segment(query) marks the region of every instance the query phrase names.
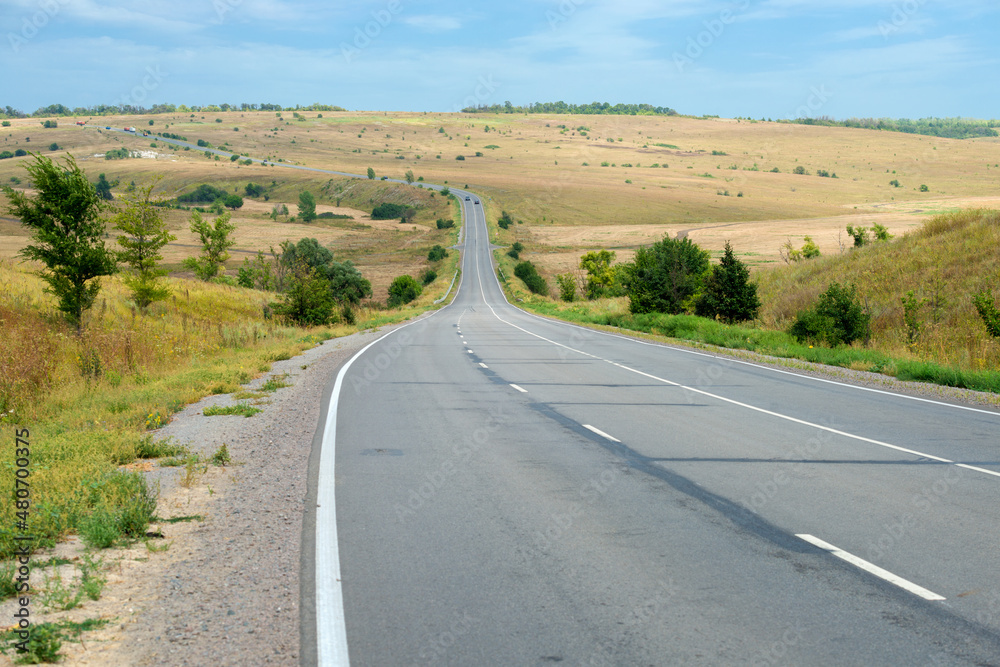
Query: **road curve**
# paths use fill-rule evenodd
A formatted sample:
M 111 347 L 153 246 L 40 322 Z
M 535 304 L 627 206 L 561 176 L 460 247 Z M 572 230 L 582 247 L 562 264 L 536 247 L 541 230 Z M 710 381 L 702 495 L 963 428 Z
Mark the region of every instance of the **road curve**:
M 332 524 L 317 514 L 316 581 L 333 581 L 344 604 L 333 614 L 318 605 L 319 664 L 391 665 L 402 664 L 995 664 L 1000 661 L 1000 559 L 996 539 L 1000 470 L 996 441 L 1000 416 L 992 411 L 874 392 L 620 336 L 607 335 L 531 316 L 507 304 L 494 274 L 482 207 L 468 201 L 461 286 L 451 306 L 383 337 L 338 376 L 336 415 L 328 419 L 318 493 L 337 510 Z M 339 574 L 321 573 L 330 562 L 334 543 Z

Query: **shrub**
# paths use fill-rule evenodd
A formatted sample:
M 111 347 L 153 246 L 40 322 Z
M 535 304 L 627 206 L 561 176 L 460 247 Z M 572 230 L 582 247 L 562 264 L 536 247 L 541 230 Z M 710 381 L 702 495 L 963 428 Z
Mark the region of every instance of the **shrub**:
M 704 291 L 696 303 L 696 315 L 720 319 L 729 325 L 736 322 L 755 319 L 761 306 L 757 293 L 757 285 L 750 282 L 748 269 L 735 255 L 728 240 L 725 245 L 724 255 L 719 265 L 715 267 L 705 281 Z
M 446 249 L 439 245 L 434 245 L 430 250 L 427 257 L 429 261 L 435 262 L 443 259 L 449 255 Z
M 20 157 L 25 156 L 27 155 L 27 151 L 23 149 L 16 149 L 14 152 L 14 157 Z
M 929 192 L 929 188 L 926 184 L 922 184 L 919 189 L 920 192 Z
M 466 159 L 464 155 L 457 155 L 455 159 L 459 161 L 463 161 Z
M 704 277 L 711 269 L 709 254 L 687 238 L 680 240 L 665 238 L 648 248 L 642 247 L 637 250 L 634 261 L 627 266 L 625 278 L 626 291 L 629 297 L 631 313 L 661 312 L 675 314 L 689 309 L 702 288 Z
M 858 299 L 856 286 L 852 284 L 845 287 L 834 281 L 820 297 L 816 305 L 811 309 L 799 313 L 789 332 L 801 342 L 810 341 L 827 343 L 831 346 L 850 345 L 856 340 L 867 339 L 870 334 L 870 315 L 865 313 Z
M 3 150 L 5 151 L 0 152 L 0 160 L 5 159 L 13 158 L 15 154 L 8 150 Z
M 372 219 L 379 220 L 387 220 L 401 218 L 410 211 L 414 211 L 413 207 L 407 205 L 384 202 L 374 207 L 371 215 Z
M 1000 310 L 998 310 L 989 291 L 984 290 L 973 297 L 973 303 L 989 334 L 993 337 L 1000 338 Z
M 452 228 L 454 227 L 454 220 L 449 219 L 449 220 L 439 219 L 436 221 L 437 229 L 441 229 Z
M 395 278 L 388 289 L 388 295 L 387 306 L 391 308 L 397 307 L 411 302 L 421 295 L 422 289 L 421 285 L 411 275 L 403 275 Z
M 191 203 L 210 203 L 225 197 L 229 194 L 227 191 L 214 187 L 208 184 L 201 184 L 192 192 L 180 195 L 176 198 L 178 202 Z
M 432 269 L 429 268 L 422 272 L 420 280 L 423 286 L 429 285 L 436 279 L 438 274 Z
M 802 166 L 798 166 L 794 168 L 792 173 L 799 175 L 804 175 L 808 174 L 807 170 Z
M 571 274 L 561 274 L 557 276 L 557 282 L 559 286 L 560 296 L 561 301 L 570 302 L 575 301 L 576 295 L 576 282 L 574 278 Z
M 282 301 L 274 306 L 275 313 L 301 325 L 322 325 L 328 323 L 332 317 L 334 308 L 336 304 L 330 282 L 317 271 L 303 260 L 299 260 L 296 264 L 290 279 L 290 283 Z
M 521 279 L 532 293 L 543 295 L 548 295 L 549 289 L 547 284 L 543 277 L 537 271 L 537 269 L 531 262 L 523 261 L 515 266 L 515 276 Z
M 498 221 L 498 225 L 503 229 L 509 229 L 510 225 L 514 224 L 514 220 L 511 217 L 506 211 L 502 211 L 502 213 Z
M 49 150 L 52 151 L 56 151 L 60 149 L 60 146 L 55 142 L 54 142 L 49 145 Z

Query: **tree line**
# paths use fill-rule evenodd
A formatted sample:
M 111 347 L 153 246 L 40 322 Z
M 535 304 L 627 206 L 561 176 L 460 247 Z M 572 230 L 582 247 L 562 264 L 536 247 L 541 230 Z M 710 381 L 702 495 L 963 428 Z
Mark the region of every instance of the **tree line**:
M 56 104 L 40 107 L 33 112 L 27 113 L 8 105 L 0 108 L 0 116 L 14 118 L 69 116 L 138 115 L 151 115 L 176 113 L 242 111 L 272 111 L 276 112 L 291 111 L 304 111 L 329 112 L 346 111 L 344 107 L 317 103 L 306 106 L 298 105 L 285 107 L 279 104 L 265 103 L 245 103 L 231 104 L 227 103 L 202 106 L 192 105 L 157 104 L 150 107 L 144 107 L 140 105 L 121 104 L 113 105 L 102 104 L 70 108 L 62 104 Z
M 983 120 L 963 118 L 925 118 L 916 120 L 881 118 L 854 118 L 843 120 L 837 120 L 827 117 L 803 118 L 792 121 L 798 124 L 822 126 L 832 126 L 887 131 L 957 139 L 1000 136 L 996 128 L 1000 127 L 1000 120 Z
M 470 106 L 462 109 L 462 113 L 521 114 L 566 114 L 589 115 L 664 115 L 671 116 L 678 115 L 674 109 L 646 104 L 618 104 L 612 105 L 606 102 L 594 102 L 587 104 L 572 104 L 561 101 L 544 103 L 538 102 L 529 104 L 525 106 L 516 106 L 507 101 L 502 104 Z

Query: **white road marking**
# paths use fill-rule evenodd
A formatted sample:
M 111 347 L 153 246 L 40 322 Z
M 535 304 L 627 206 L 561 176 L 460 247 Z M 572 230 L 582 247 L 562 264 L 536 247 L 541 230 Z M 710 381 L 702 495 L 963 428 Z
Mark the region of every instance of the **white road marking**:
M 488 366 L 484 363 L 480 362 L 479 364 L 482 368 L 487 369 L 488 369 Z
M 760 413 L 848 438 L 939 462 L 953 465 L 1000 478 L 1000 472 L 960 463 L 944 458 L 843 431 L 748 404 L 703 390 L 671 381 L 571 347 L 527 330 L 501 318 L 491 307 L 494 315 L 498 320 L 529 335 L 565 349 L 590 358 L 608 363 L 622 369 L 656 381 Z
M 796 534 L 799 538 L 851 564 L 901 588 L 930 601 L 942 601 L 946 598 L 896 575 L 850 553 L 842 550 L 820 539 L 808 534 Z
M 519 386 L 515 384 L 510 384 L 511 387 L 518 391 L 522 393 L 528 393 L 527 390 L 526 390 Z
M 473 350 L 470 349 L 466 351 L 470 354 L 473 354 L 474 353 Z
M 613 442 L 620 443 L 621 441 L 593 426 L 585 424 L 583 424 L 584 428 L 585 428 Z

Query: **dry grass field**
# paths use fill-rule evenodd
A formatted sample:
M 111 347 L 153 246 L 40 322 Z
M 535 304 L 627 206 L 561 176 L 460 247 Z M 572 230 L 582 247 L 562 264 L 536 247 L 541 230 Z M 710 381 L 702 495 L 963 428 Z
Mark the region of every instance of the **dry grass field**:
M 365 216 L 373 204 L 403 187 L 269 166 L 241 164 L 207 157 L 202 151 L 178 149 L 155 139 L 105 131 L 103 125 L 171 133 L 236 153 L 294 164 L 363 174 L 371 166 L 379 177 L 402 178 L 407 170 L 429 182 L 468 186 L 482 194 L 493 219 L 504 209 L 523 223 L 500 235 L 503 241 L 521 240 L 545 274 L 571 270 L 582 251 L 611 247 L 625 260 L 636 247 L 681 232 L 715 252 L 728 240 L 750 264 L 764 266 L 780 262 L 778 249 L 787 239 L 797 246 L 810 234 L 825 254 L 837 253 L 847 241 L 844 226 L 881 223 L 896 235 L 921 225 L 929 215 L 968 206 L 988 207 L 1000 204 L 1000 139 L 954 140 L 896 133 L 764 122 L 676 117 L 440 114 L 367 112 L 292 112 L 204 113 L 92 119 L 84 129 L 63 118 L 56 129 L 42 129 L 39 119 L 14 120 L 3 138 L 2 150 L 42 148 L 42 154 L 72 153 L 95 179 L 99 172 L 123 184 L 161 175 L 164 195 L 171 196 L 205 182 L 237 192 L 249 181 L 269 187 L 270 201 L 249 201 L 235 216 L 239 229 L 231 269 L 248 253 L 308 234 L 333 247 L 339 258 L 352 258 L 379 287 L 394 273 L 419 271 L 422 265 L 417 250 L 442 240 L 432 221 L 447 216 L 440 198 L 433 207 L 426 191 L 418 191 L 428 207 L 413 226 L 374 223 Z M 294 216 L 298 192 L 307 188 L 316 195 L 320 210 L 351 214 L 355 220 L 305 226 L 267 219 L 272 204 L 285 203 Z M 187 212 L 171 211 L 168 221 L 179 237 L 166 256 L 171 266 L 195 251 L 187 230 Z M 0 256 L 10 257 L 26 241 L 18 225 L 8 218 L 0 220 Z M 148 151 L 157 157 L 108 161 L 98 155 L 120 147 Z M 0 183 L 23 174 L 24 157 L 0 161 Z M 61 149 L 49 153 L 52 141 Z

